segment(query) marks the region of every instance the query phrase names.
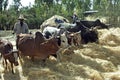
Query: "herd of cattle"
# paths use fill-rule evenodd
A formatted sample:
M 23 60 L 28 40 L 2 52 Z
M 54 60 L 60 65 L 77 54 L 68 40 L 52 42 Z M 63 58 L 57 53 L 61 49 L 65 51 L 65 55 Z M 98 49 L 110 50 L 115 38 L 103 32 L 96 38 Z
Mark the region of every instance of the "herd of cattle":
M 7 59 L 11 64 L 12 71 L 14 74 L 13 68 L 14 64 L 16 66 L 18 65 L 18 61 L 17 58 L 21 56 L 29 56 L 33 61 L 35 57 L 39 57 L 41 59 L 45 61 L 47 57 L 48 58 L 51 55 L 55 56 L 58 60 L 59 58 L 59 53 L 60 49 L 66 48 L 67 47 L 71 45 L 78 46 L 80 46 L 82 44 L 86 44 L 90 42 L 99 42 L 98 39 L 98 33 L 96 29 L 104 28 L 108 29 L 108 26 L 103 23 L 99 20 L 98 19 L 95 21 L 87 21 L 77 20 L 76 23 L 72 24 L 70 24 L 70 23 L 66 25 L 66 23 L 60 23 L 59 26 L 54 27 L 48 26 L 44 28 L 45 29 L 40 32 L 38 31 L 34 33 L 36 34 L 21 34 L 17 35 L 16 44 L 16 49 L 18 50 L 14 50 L 13 47 L 12 43 L 6 40 L 4 40 L 0 39 L 0 49 L 1 57 L 5 58 L 4 59 L 3 63 L 7 70 L 7 63 L 8 65 Z

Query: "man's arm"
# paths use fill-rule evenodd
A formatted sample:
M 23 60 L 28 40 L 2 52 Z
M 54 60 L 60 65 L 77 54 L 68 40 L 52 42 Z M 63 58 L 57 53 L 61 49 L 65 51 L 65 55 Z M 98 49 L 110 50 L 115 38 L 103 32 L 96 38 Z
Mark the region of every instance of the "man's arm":
M 17 29 L 17 24 L 15 22 L 13 32 L 12 34 L 16 33 Z

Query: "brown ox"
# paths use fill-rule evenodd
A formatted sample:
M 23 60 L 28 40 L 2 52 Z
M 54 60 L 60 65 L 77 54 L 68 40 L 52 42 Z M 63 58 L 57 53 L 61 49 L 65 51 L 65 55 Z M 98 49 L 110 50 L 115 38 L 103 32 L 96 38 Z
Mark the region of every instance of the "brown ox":
M 28 56 L 32 58 L 33 61 L 34 59 L 34 57 L 38 57 L 43 60 L 44 60 L 51 55 L 56 55 L 57 50 L 58 52 L 59 47 L 55 38 L 51 38 L 47 40 L 44 38 L 41 32 L 36 32 L 35 35 L 35 37 L 34 37 L 31 35 L 24 36 L 20 35 L 17 36 L 17 40 L 16 44 L 17 42 L 17 47 L 18 49 L 21 53 L 21 55 Z
M 6 70 L 8 66 L 7 60 L 11 63 L 12 73 L 14 73 L 13 65 L 14 67 L 14 65 L 17 66 L 18 64 L 18 60 L 17 62 L 18 55 L 16 51 L 13 51 L 13 46 L 11 42 L 4 40 L 0 40 L 0 49 L 1 57 L 2 55 L 5 61 L 6 66 Z M 3 61 L 3 63 L 4 63 L 4 62 Z
M 68 38 L 68 43 L 71 45 L 76 46 L 80 46 L 81 44 L 81 34 L 80 36 L 81 32 L 80 31 L 78 32 L 68 32 L 67 36 Z

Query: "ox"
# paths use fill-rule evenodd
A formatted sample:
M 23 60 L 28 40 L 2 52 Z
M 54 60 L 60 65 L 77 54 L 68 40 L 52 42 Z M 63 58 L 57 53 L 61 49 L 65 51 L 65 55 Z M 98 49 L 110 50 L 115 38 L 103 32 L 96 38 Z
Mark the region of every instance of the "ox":
M 79 27 L 77 28 L 81 30 L 81 37 L 84 44 L 85 42 L 85 44 L 89 42 L 97 42 L 98 44 L 98 33 L 96 29 L 94 28 L 92 28 L 90 29 L 82 24 L 81 21 L 79 22 L 80 21 L 76 22 L 77 26 L 75 27 Z
M 59 28 L 64 26 L 65 29 L 69 29 L 74 27 L 77 26 L 77 22 L 80 22 L 82 26 L 84 26 L 90 29 L 92 28 L 103 29 L 108 29 L 108 25 L 107 25 L 103 23 L 98 19 L 94 21 L 82 20 L 76 20 L 74 24 L 66 23 L 60 23 L 58 27 Z
M 35 37 L 34 37 L 30 35 L 25 36 L 21 36 L 21 34 L 17 36 L 17 42 L 16 40 L 17 45 L 16 45 L 19 51 L 20 53 L 21 51 L 21 55 L 26 56 L 32 57 L 31 58 L 33 61 L 34 59 L 34 57 L 38 57 L 44 61 L 47 59 L 45 58 L 47 58 L 51 55 L 56 55 L 56 53 L 59 49 L 59 47 L 55 38 L 45 39 L 42 33 L 40 32 L 36 32 L 35 35 Z
M 43 33 L 44 36 L 48 39 L 53 36 L 57 36 L 56 37 L 58 40 L 58 45 L 63 48 L 64 47 L 68 45 L 72 45 L 79 46 L 81 44 L 81 40 L 80 31 L 78 32 L 73 33 L 66 31 L 66 28 L 65 30 L 63 24 L 61 28 L 59 25 L 60 29 L 53 27 L 47 26 L 49 27 L 44 28 Z M 72 28 L 70 27 L 73 26 L 72 27 L 76 25 L 74 24 L 69 27 Z M 66 26 L 68 27 L 70 26 Z
M 82 42 L 86 44 L 86 43 L 91 42 L 98 42 L 98 34 L 97 30 L 93 28 L 91 29 L 90 29 L 81 23 L 81 21 L 77 21 L 76 24 L 76 26 L 72 27 L 66 28 L 67 31 L 72 32 L 77 32 L 81 31 L 81 36 Z
M 43 32 L 42 32 L 46 39 L 48 39 L 53 36 L 57 36 L 58 33 L 59 35 L 60 29 L 58 29 L 55 27 L 48 26 L 44 28 Z
M 68 43 L 73 46 L 80 46 L 81 44 L 81 37 L 80 33 L 81 35 L 81 31 L 77 32 L 68 32 L 67 36 L 68 40 Z
M 6 70 L 8 66 L 7 63 L 8 65 L 7 60 L 11 63 L 12 73 L 14 73 L 14 71 L 13 66 L 15 66 L 13 65 L 18 66 L 18 55 L 17 51 L 15 51 L 13 50 L 13 46 L 11 42 L 4 40 L 0 40 L 0 49 L 1 57 L 2 55 L 5 61 L 6 66 Z M 3 61 L 3 63 L 4 63 L 4 62 Z
M 85 26 L 89 28 L 95 27 L 99 29 L 108 29 L 108 25 L 107 25 L 103 23 L 98 19 L 97 19 L 94 21 L 82 20 L 79 21 Z
M 43 36 L 44 35 L 46 39 L 48 39 L 54 36 L 57 40 L 59 46 L 62 47 L 68 46 L 67 33 L 65 29 L 63 28 L 58 29 L 58 28 L 47 26 L 49 27 L 44 28 L 43 32 Z

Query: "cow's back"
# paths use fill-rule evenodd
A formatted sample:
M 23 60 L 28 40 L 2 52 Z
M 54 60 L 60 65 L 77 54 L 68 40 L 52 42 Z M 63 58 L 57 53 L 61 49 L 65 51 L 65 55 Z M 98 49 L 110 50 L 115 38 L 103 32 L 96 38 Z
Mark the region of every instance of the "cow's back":
M 40 43 L 36 42 L 41 39 L 36 39 L 41 37 L 38 37 L 37 38 L 35 37 L 36 38 L 29 36 L 25 36 L 27 37 L 23 37 L 23 38 L 18 40 L 17 44 L 18 46 L 18 50 L 22 53 L 20 54 L 26 56 L 35 57 L 36 56 L 42 58 L 40 59 L 44 59 L 48 57 L 49 55 L 54 54 L 56 53 L 59 48 L 55 39 L 43 40 L 44 41 Z

